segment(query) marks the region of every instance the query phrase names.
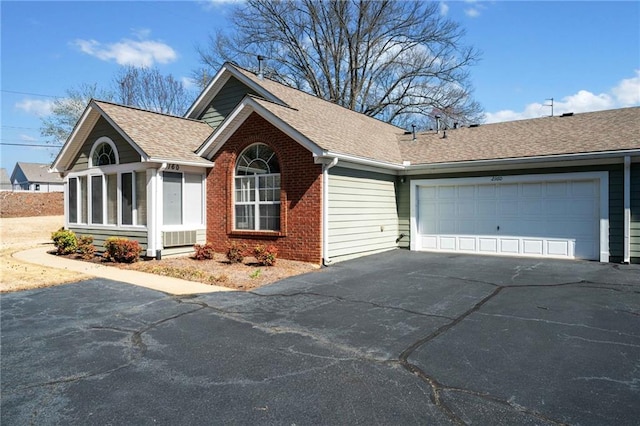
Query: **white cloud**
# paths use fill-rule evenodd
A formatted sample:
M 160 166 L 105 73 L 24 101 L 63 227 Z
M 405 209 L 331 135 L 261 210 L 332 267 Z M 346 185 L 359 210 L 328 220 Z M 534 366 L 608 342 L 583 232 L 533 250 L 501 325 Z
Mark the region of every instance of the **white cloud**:
M 574 94 L 566 96 L 560 99 L 554 99 L 553 106 L 554 115 L 558 115 L 570 112 L 577 113 L 611 109 L 640 105 L 640 70 L 635 71 L 636 76 L 631 78 L 622 80 L 607 93 L 595 94 L 586 90 L 580 90 Z M 485 114 L 485 122 L 490 123 L 517 120 L 547 116 L 551 114 L 550 101 L 543 103 L 533 103 L 526 105 L 523 111 L 518 112 L 511 110 L 503 110 Z
M 157 63 L 168 63 L 177 59 L 177 54 L 175 50 L 168 45 L 159 41 L 122 39 L 121 41 L 114 43 L 102 43 L 95 40 L 89 40 L 77 39 L 72 43 L 83 52 L 102 60 L 107 61 L 113 60 L 120 65 L 129 65 L 141 67 L 150 67 Z M 136 30 L 135 34 L 139 37 L 148 36 L 150 31 L 144 30 Z
M 473 7 L 471 8 L 465 9 L 464 11 L 467 16 L 473 18 L 478 17 L 480 14 L 480 10 L 477 8 Z
M 631 106 L 640 104 L 640 69 L 635 71 L 636 76 L 628 79 L 623 79 L 617 86 L 612 89 L 612 93 L 615 97 L 621 106 Z
M 29 135 L 24 134 L 20 134 L 19 136 L 20 140 L 27 142 L 37 142 L 38 140 L 38 139 Z
M 189 77 L 183 77 L 180 79 L 183 85 L 186 90 L 198 89 L 198 86 L 196 81 Z
M 27 98 L 15 104 L 15 107 L 26 112 L 26 113 L 36 115 L 40 117 L 45 116 L 50 114 L 54 104 L 54 100 L 41 100 L 29 99 Z
M 448 14 L 449 10 L 449 6 L 444 2 L 440 2 L 439 6 L 440 12 L 440 13 L 442 16 L 446 16 Z

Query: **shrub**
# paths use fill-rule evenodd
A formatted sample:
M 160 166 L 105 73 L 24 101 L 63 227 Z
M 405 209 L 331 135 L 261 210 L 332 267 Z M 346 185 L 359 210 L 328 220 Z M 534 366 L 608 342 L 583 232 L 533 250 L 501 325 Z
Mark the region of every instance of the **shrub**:
M 93 244 L 94 240 L 93 236 L 89 235 L 84 236 L 80 236 L 78 239 L 77 252 L 82 259 L 89 260 L 93 258 L 96 252 L 96 248 Z
M 243 243 L 239 243 L 232 241 L 227 244 L 226 256 L 228 260 L 232 263 L 240 263 L 243 261 L 247 251 L 247 245 Z
M 215 252 L 212 243 L 207 243 L 203 245 L 195 244 L 194 247 L 195 252 L 194 257 L 197 260 L 209 260 L 214 258 Z
M 103 257 L 108 260 L 119 263 L 132 263 L 139 260 L 142 249 L 137 240 L 129 240 L 125 238 L 113 237 L 108 237 L 104 244 L 105 250 Z
M 262 245 L 259 245 L 255 247 L 253 252 L 254 256 L 259 263 L 264 266 L 271 266 L 275 265 L 277 256 L 277 248 L 273 245 L 266 246 Z
M 63 255 L 75 253 L 78 246 L 78 240 L 76 234 L 72 231 L 61 228 L 57 231 L 52 233 L 51 237 L 55 246 L 57 250 L 56 253 L 59 255 Z

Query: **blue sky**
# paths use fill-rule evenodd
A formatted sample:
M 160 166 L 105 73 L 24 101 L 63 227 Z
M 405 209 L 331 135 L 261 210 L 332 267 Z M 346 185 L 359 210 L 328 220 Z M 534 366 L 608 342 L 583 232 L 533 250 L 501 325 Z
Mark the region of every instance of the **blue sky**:
M 56 153 L 55 149 L 6 145 L 12 143 L 35 144 L 44 143 L 40 134 L 41 118 L 47 114 L 55 96 L 64 96 L 66 90 L 84 83 L 108 87 L 121 64 L 152 65 L 179 78 L 187 78 L 199 62 L 195 46 L 206 44 L 210 33 L 226 27 L 231 1 L 156 1 L 122 2 L 78 1 L 62 2 L 2 1 L 0 5 L 1 23 L 1 166 L 11 172 L 17 161 L 49 163 Z M 476 97 L 486 112 L 488 122 L 512 120 L 550 115 L 547 98 L 554 98 L 554 113 L 590 111 L 640 105 L 640 1 L 596 2 L 447 1 L 440 3 L 440 12 L 461 24 L 467 33 L 465 41 L 483 51 L 481 62 L 470 70 Z

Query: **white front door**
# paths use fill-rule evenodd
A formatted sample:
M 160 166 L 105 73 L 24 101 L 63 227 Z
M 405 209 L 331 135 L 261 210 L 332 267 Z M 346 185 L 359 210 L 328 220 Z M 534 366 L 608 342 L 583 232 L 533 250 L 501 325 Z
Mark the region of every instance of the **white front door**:
M 601 203 L 603 185 L 602 174 L 568 174 L 512 176 L 463 179 L 427 180 L 415 182 L 412 192 L 414 205 L 414 233 L 412 237 L 412 248 L 420 250 L 545 257 L 592 259 L 601 259 L 603 248 L 601 241 L 601 222 L 603 210 L 607 203 Z

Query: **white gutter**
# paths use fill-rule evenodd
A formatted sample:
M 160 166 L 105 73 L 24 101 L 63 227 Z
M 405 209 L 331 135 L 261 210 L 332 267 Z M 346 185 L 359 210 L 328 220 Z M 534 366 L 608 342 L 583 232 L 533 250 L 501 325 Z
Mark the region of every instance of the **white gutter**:
M 323 167 L 322 174 L 323 172 L 322 193 L 322 259 L 325 266 L 329 265 L 331 262 L 329 258 L 329 243 L 328 239 L 329 219 L 329 170 L 336 165 L 339 161 L 337 157 L 333 157 L 328 163 L 323 163 Z
M 631 210 L 630 208 L 631 200 L 631 157 L 627 155 L 624 158 L 624 184 L 623 188 L 624 192 L 624 257 L 623 262 L 629 264 L 631 259 L 630 258 L 631 246 L 630 245 Z
M 640 156 L 640 149 L 627 149 L 629 150 L 611 151 L 607 151 L 595 153 L 560 154 L 556 155 L 527 157 L 523 158 L 521 157 L 501 159 L 476 160 L 441 163 L 428 163 L 409 165 L 400 168 L 409 171 L 438 171 L 441 169 L 453 169 L 469 167 L 494 167 L 503 165 L 535 163 L 543 162 L 587 160 L 599 160 L 605 158 L 618 158 L 624 155 L 631 156 Z
M 365 158 L 356 156 L 341 154 L 333 152 L 327 151 L 323 151 L 321 156 L 316 157 L 316 163 L 317 163 L 326 158 L 338 159 L 341 161 L 370 166 L 375 167 L 388 169 L 393 170 L 404 170 L 407 168 L 401 164 L 370 159 Z

